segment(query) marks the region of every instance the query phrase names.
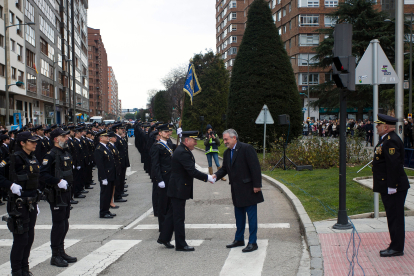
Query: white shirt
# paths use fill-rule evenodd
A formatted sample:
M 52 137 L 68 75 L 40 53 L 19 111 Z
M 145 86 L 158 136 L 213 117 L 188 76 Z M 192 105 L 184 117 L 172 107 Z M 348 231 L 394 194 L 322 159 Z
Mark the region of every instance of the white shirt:
M 80 141 L 80 139 L 79 139 L 75 137 L 76 141 L 77 139 L 79 143 Z
M 99 143 L 102 144 L 106 149 L 107 147 L 107 145 L 101 142 Z

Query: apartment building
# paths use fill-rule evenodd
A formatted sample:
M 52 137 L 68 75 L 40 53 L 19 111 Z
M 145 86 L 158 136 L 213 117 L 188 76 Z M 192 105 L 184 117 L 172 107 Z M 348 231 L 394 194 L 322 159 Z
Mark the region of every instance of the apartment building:
M 109 115 L 112 119 L 116 119 L 119 117 L 119 113 L 120 113 L 118 109 L 119 102 L 118 95 L 118 85 L 113 68 L 110 66 L 108 66 L 108 111 Z
M 89 98 L 89 116 L 101 116 L 108 119 L 109 110 L 108 97 L 108 70 L 107 55 L 102 38 L 100 34 L 100 30 L 91 28 L 88 27 L 88 42 L 89 82 L 89 89 L 90 93 Z
M 331 68 L 326 69 L 313 67 L 315 53 L 314 48 L 326 37 L 315 32 L 317 29 L 326 28 L 332 28 L 335 24 L 335 18 L 331 18 L 328 14 L 334 11 L 342 0 L 268 0 L 269 6 L 272 12 L 273 19 L 288 55 L 292 58 L 292 67 L 294 72 L 299 93 L 303 93 L 303 107 L 307 109 L 307 92 L 308 86 L 316 85 L 332 79 Z M 217 53 L 221 54 L 227 69 L 231 70 L 240 44 L 243 37 L 245 25 L 247 18 L 248 8 L 254 0 L 216 0 L 216 37 Z M 331 112 L 326 108 L 319 108 L 315 109 L 311 108 L 311 117 L 317 119 L 336 118 L 337 113 Z M 410 18 L 407 14 L 414 12 L 414 0 L 404 0 L 405 5 L 404 8 L 406 19 Z M 383 0 L 381 4 L 379 0 L 376 8 L 391 10 L 393 9 L 394 0 Z M 311 95 L 311 101 L 317 99 L 317 95 Z M 356 116 L 350 112 L 349 117 L 352 118 Z M 308 80 L 308 66 L 310 72 Z M 308 114 L 304 112 L 304 118 Z

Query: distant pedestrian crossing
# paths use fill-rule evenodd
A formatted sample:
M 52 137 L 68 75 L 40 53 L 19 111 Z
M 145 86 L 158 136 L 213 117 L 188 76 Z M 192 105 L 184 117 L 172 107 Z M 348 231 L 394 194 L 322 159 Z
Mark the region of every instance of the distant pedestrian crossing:
M 58 268 L 63 271 L 56 276 L 88 276 L 97 275 L 103 271 L 134 247 L 138 247 L 144 242 L 141 240 L 111 240 L 84 257 L 78 260 L 78 262 L 71 264 L 66 268 Z M 223 260 L 224 264 L 221 270 L 220 275 L 226 276 L 241 275 L 257 276 L 261 275 L 267 252 L 268 240 L 257 240 L 259 248 L 257 251 L 249 253 L 242 253 L 242 247 L 234 248 L 230 250 L 222 248 L 228 251 L 227 259 Z M 48 242 L 36 248 L 32 249 L 29 261 L 31 269 L 44 262 L 49 262 L 51 255 L 50 243 Z M 0 276 L 11 275 L 10 262 L 0 265 Z M 187 240 L 188 246 L 202 247 L 206 240 Z M 12 244 L 12 239 L 0 239 L 0 251 L 2 247 L 10 247 Z M 66 247 L 71 247 L 82 240 L 66 239 L 65 242 Z M 145 243 L 152 242 L 154 250 L 167 250 L 154 241 L 145 241 Z M 174 240 L 170 243 L 175 244 Z M 171 254 L 175 253 L 172 249 Z

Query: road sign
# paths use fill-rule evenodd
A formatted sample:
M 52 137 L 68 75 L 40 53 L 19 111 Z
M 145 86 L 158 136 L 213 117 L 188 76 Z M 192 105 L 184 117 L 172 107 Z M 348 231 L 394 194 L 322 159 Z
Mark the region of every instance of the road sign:
M 412 114 L 410 112 L 408 115 L 408 119 L 412 119 Z
M 371 84 L 369 85 L 378 84 L 394 84 L 399 83 L 399 79 L 391 64 L 378 42 L 377 65 L 377 83 L 374 83 L 373 74 L 373 48 L 372 43 L 370 43 L 362 58 L 358 64 L 356 71 L 356 84 Z
M 257 124 L 274 124 L 274 121 L 266 104 L 265 104 L 262 109 L 260 113 L 255 122 Z

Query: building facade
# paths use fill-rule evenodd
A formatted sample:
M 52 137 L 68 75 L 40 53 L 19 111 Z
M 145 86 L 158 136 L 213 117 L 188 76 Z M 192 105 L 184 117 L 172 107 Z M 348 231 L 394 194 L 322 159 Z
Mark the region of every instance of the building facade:
M 118 119 L 119 115 L 118 104 L 119 106 L 118 91 L 118 85 L 113 68 L 110 66 L 108 66 L 108 110 L 109 116 L 116 120 Z
M 99 29 L 88 28 L 88 42 L 89 80 L 89 116 L 102 116 L 104 119 L 109 118 L 108 83 L 108 70 L 107 55 Z

